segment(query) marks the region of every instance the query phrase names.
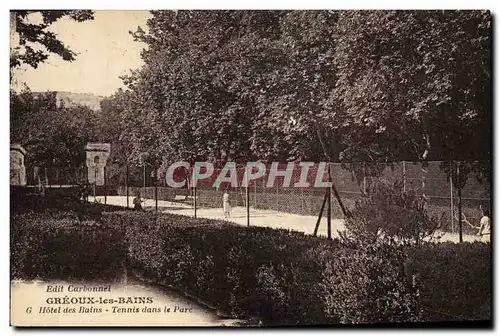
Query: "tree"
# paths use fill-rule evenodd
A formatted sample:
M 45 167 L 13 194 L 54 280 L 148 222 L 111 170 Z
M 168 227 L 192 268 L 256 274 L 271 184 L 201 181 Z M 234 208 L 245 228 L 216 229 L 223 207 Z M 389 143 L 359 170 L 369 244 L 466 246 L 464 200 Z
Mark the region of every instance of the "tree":
M 247 94 L 254 94 L 259 113 L 254 121 L 253 149 L 262 157 L 285 160 L 306 160 L 338 162 L 342 146 L 339 133 L 335 128 L 325 127 L 322 116 L 326 113 L 336 113 L 339 119 L 343 113 L 324 106 L 324 101 L 336 85 L 336 73 L 333 68 L 333 56 L 335 48 L 335 36 L 330 33 L 335 27 L 338 15 L 331 11 L 289 11 L 280 19 L 279 38 L 267 53 L 274 55 L 274 62 L 266 62 L 268 69 L 257 79 L 262 92 L 251 91 Z
M 138 126 L 129 130 L 130 138 L 134 138 L 140 152 L 153 148 L 169 161 L 180 160 L 210 160 L 220 165 L 229 160 L 249 160 L 253 156 L 250 147 L 251 125 L 254 113 L 254 96 L 245 98 L 245 92 L 242 88 L 255 85 L 249 79 L 252 70 L 252 58 L 262 56 L 268 39 L 264 38 L 278 13 L 239 11 L 177 11 L 153 11 L 153 17 L 148 23 L 150 34 L 146 35 L 140 30 L 134 34 L 136 38 L 148 44 L 148 49 L 143 53 L 144 67 L 126 80 L 134 98 L 128 114 Z
M 451 177 L 459 195 L 459 209 L 461 205 L 461 191 L 471 173 L 484 177 L 484 172 L 489 170 L 491 153 L 490 142 L 491 111 L 490 107 L 491 17 L 489 11 L 346 11 L 340 13 L 336 34 L 338 35 L 335 59 L 339 82 L 331 97 L 332 103 L 338 102 L 347 115 L 351 132 L 346 132 L 345 140 L 352 156 L 365 153 L 364 158 L 375 160 L 421 160 L 425 166 L 426 160 L 445 160 L 442 169 Z M 332 125 L 338 121 L 331 118 Z M 452 161 L 462 161 L 456 164 Z
M 481 11 L 155 11 L 148 22 L 149 34 L 140 29 L 133 36 L 149 45 L 143 53 L 144 67 L 125 79 L 131 94 L 124 112 L 127 137 L 132 140 L 135 156 L 145 152 L 155 153 L 162 160 L 209 160 L 219 163 L 229 160 L 244 161 L 255 159 L 286 161 L 303 160 L 345 162 L 390 162 L 402 160 L 490 160 L 489 137 L 481 134 L 489 134 L 490 112 L 489 104 L 490 76 L 489 71 L 490 13 Z M 381 172 L 374 164 L 373 175 Z
M 56 93 L 52 92 L 34 94 L 27 89 L 18 94 L 11 91 L 10 113 L 11 127 L 11 142 L 19 143 L 27 149 L 29 163 L 34 166 L 49 167 L 53 166 L 78 167 L 85 162 L 84 146 L 88 141 L 92 141 L 95 137 L 94 112 L 85 106 L 66 107 L 62 104 L 58 105 Z
M 352 125 L 361 127 L 360 132 L 350 132 L 347 140 L 356 148 L 369 148 L 370 156 L 389 159 L 445 159 L 453 155 L 466 159 L 489 158 L 488 137 L 478 137 L 471 133 L 485 128 L 489 122 L 489 83 L 490 12 L 472 11 L 344 11 L 340 13 L 336 32 L 338 36 L 335 60 L 339 83 L 331 96 L 332 104 L 339 101 L 341 109 L 345 110 Z M 332 125 L 337 120 L 329 120 Z M 479 150 L 480 146 L 487 150 Z
M 93 20 L 93 11 L 87 10 L 42 10 L 38 11 L 30 10 L 18 10 L 10 12 L 15 25 L 15 30 L 19 35 L 19 46 L 15 52 L 11 52 L 10 65 L 10 69 L 26 64 L 34 68 L 38 67 L 39 63 L 43 62 L 48 58 L 50 53 L 59 55 L 64 61 L 74 61 L 76 54 L 61 42 L 54 33 L 49 30 L 51 24 L 64 17 L 68 17 L 74 21 L 81 22 Z M 41 23 L 34 23 L 29 21 L 29 17 L 37 14 L 41 16 Z M 40 44 L 44 48 L 41 50 L 35 50 Z

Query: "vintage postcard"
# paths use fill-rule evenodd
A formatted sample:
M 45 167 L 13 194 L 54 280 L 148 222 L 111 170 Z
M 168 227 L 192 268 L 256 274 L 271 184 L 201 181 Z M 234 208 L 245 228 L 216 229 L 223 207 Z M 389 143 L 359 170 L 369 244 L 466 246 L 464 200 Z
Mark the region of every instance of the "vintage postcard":
M 487 9 L 470 10 L 14 10 L 10 13 L 10 324 L 15 327 L 64 326 L 260 327 L 281 326 L 459 326 L 492 327 L 492 145 L 492 15 Z

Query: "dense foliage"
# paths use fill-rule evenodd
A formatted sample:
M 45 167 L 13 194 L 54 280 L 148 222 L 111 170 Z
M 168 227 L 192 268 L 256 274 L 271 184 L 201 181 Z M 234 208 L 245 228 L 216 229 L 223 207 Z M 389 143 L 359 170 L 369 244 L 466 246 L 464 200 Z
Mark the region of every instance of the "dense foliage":
M 50 25 L 60 19 L 66 17 L 78 22 L 93 20 L 93 12 L 89 10 L 15 10 L 11 12 L 11 18 L 15 31 L 18 35 L 19 43 L 15 50 L 11 50 L 10 65 L 11 69 L 26 64 L 36 69 L 39 64 L 47 60 L 50 54 L 54 54 L 59 55 L 64 61 L 74 61 L 77 55 L 66 46 L 57 37 L 57 35 L 50 31 Z
M 441 320 L 490 319 L 492 306 L 492 250 L 490 244 L 476 242 L 459 244 L 447 243 L 428 243 L 417 249 L 412 249 L 413 253 L 411 253 L 414 269 L 418 272 L 422 306 L 425 312 L 425 319 Z
M 120 214 L 114 214 L 122 218 L 120 225 L 126 226 L 129 243 L 129 263 L 156 281 L 174 286 L 198 297 L 235 316 L 253 316 L 262 319 L 266 324 L 369 323 L 417 321 L 421 313 L 418 306 L 418 293 L 408 286 L 401 269 L 405 257 L 389 246 L 365 250 L 355 250 L 340 246 L 338 241 L 329 241 L 295 232 L 256 227 L 244 228 L 221 222 L 171 215 L 158 217 L 156 225 L 152 225 L 153 218 L 142 214 L 131 214 L 125 217 Z M 348 269 L 361 270 L 360 274 L 349 273 Z M 360 279 L 355 284 L 352 279 Z
M 104 280 L 111 280 L 120 278 L 123 273 L 123 267 L 126 253 L 124 241 L 116 230 L 103 227 L 93 220 L 80 221 L 62 212 L 37 213 L 29 212 L 15 215 L 11 219 L 10 239 L 11 267 L 11 279 L 31 279 L 76 281 L 87 280 L 92 281 L 97 279 Z
M 84 147 L 86 143 L 95 139 L 97 131 L 95 122 L 94 113 L 91 109 L 85 106 L 74 106 L 68 107 L 57 101 L 56 92 L 34 93 L 27 89 L 20 93 L 10 92 L 10 135 L 11 143 L 17 143 L 23 146 L 27 151 L 27 165 L 32 166 L 49 167 L 54 166 L 77 167 L 85 163 L 85 154 Z
M 276 160 L 384 161 L 405 160 L 488 160 L 490 155 L 489 139 L 490 109 L 490 13 L 478 11 L 161 11 L 153 11 L 146 32 L 139 28 L 135 37 L 149 46 L 143 53 L 144 66 L 124 81 L 128 85 L 126 105 L 122 105 L 125 123 L 123 131 L 133 142 L 136 155 L 146 152 L 153 156 L 168 160 L 211 160 L 216 162 L 254 158 Z
M 80 220 L 73 214 L 61 211 L 27 212 L 17 214 L 11 221 L 11 277 L 25 279 L 67 279 L 118 278 L 123 275 L 125 256 L 128 270 L 137 270 L 150 280 L 175 287 L 235 316 L 260 318 L 265 324 L 360 323 L 405 322 L 427 320 L 490 319 L 491 282 L 490 245 L 482 243 L 466 244 L 430 244 L 402 247 L 381 242 L 367 244 L 359 241 L 327 240 L 292 231 L 253 227 L 247 228 L 219 221 L 167 214 L 141 213 L 108 209 L 95 218 Z
M 345 220 L 345 225 L 348 235 L 353 236 L 359 239 L 366 239 L 373 240 L 375 239 L 406 244 L 419 244 L 426 238 L 432 235 L 439 227 L 439 222 L 438 218 L 430 216 L 427 211 L 426 202 L 424 198 L 413 190 L 405 191 L 401 182 L 395 182 L 393 185 L 379 181 L 371 185 L 369 192 L 363 197 L 355 202 L 355 206 L 351 211 L 351 217 Z

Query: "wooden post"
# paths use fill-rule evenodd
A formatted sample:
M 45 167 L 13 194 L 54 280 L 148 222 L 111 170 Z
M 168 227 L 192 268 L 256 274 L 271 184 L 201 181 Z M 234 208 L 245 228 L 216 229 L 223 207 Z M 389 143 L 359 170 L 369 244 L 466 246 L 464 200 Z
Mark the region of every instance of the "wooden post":
M 155 192 L 154 190 L 155 202 L 155 210 L 157 213 L 158 209 L 158 198 L 157 185 L 158 175 L 157 177 L 158 172 L 155 166 L 154 169 L 154 184 Z
M 105 165 L 104 168 L 104 203 L 106 206 L 107 202 L 107 177 L 106 179 L 107 175 L 107 170 Z
M 143 195 L 145 199 L 146 197 L 146 165 L 144 162 L 143 169 Z
M 254 207 L 256 210 L 257 206 L 257 183 L 254 179 Z
M 304 196 L 303 189 L 305 188 L 301 187 L 300 188 L 301 194 L 300 199 L 301 197 L 301 215 L 305 215 L 304 210 Z
M 460 186 L 460 162 L 458 162 L 457 165 L 457 176 L 459 180 L 459 187 L 457 188 L 458 200 L 458 210 L 459 228 L 459 242 L 461 243 L 463 242 L 462 227 L 462 193 L 462 189 Z
M 327 190 L 328 199 L 327 218 L 327 231 L 328 239 L 331 239 L 331 187 L 328 187 Z M 331 175 L 330 170 L 330 166 L 329 164 L 328 171 L 328 182 L 331 182 Z
M 458 198 L 458 203 L 459 221 L 459 242 L 462 243 L 463 241 L 462 222 L 463 222 L 462 217 L 462 207 L 461 192 L 462 192 L 461 188 L 457 188 Z
M 197 218 L 197 193 L 196 186 L 193 186 L 193 190 L 194 204 L 194 218 Z
M 453 197 L 454 199 L 453 190 L 453 161 L 451 161 L 450 164 L 450 199 L 451 219 L 451 225 L 452 235 L 454 232 L 454 206 Z
M 277 181 L 276 180 L 275 178 L 276 190 L 276 211 L 279 211 L 279 185 Z
M 126 165 L 126 192 L 127 204 L 127 208 L 129 208 L 129 171 L 128 162 Z
M 250 200 L 249 181 L 248 170 L 248 166 L 245 167 L 246 183 L 246 210 L 247 222 L 247 226 L 250 226 L 250 209 L 249 204 Z
M 325 194 L 320 211 L 316 224 L 314 232 L 314 236 L 317 236 L 317 233 L 322 216 L 326 202 L 328 197 L 327 193 L 325 193 Z

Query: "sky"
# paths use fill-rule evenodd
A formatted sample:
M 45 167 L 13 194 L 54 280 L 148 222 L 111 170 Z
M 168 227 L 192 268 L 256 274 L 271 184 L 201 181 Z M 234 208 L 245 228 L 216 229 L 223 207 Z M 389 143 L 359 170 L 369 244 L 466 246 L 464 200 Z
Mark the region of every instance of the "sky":
M 118 88 L 123 86 L 119 76 L 128 73 L 130 69 L 140 68 L 142 64 L 140 52 L 146 45 L 135 41 L 128 31 L 136 31 L 138 26 L 147 31 L 146 22 L 150 15 L 149 11 L 128 10 L 112 11 L 94 11 L 94 20 L 80 23 L 67 18 L 63 18 L 55 22 L 49 27 L 67 47 L 77 54 L 75 61 L 71 62 L 63 61 L 59 55 L 52 55 L 36 69 L 26 66 L 15 70 L 13 88 L 18 91 L 25 84 L 33 91 L 65 91 L 81 93 L 91 93 L 102 96 L 108 96 L 114 93 Z

